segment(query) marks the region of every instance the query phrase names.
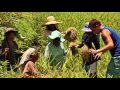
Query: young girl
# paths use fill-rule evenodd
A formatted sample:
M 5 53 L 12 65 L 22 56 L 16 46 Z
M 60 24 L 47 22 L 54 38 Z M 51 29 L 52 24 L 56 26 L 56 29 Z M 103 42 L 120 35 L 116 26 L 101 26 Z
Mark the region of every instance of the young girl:
M 63 46 L 64 39 L 61 38 L 61 33 L 58 31 L 54 31 L 50 34 L 52 35 L 49 35 L 49 37 L 50 41 L 45 50 L 45 54 L 44 54 L 47 61 L 50 65 L 50 66 L 54 66 L 52 67 L 56 66 L 60 68 L 61 68 L 65 61 L 65 53 L 64 44 Z
M 37 77 L 38 75 L 38 71 L 36 67 L 35 68 L 35 63 L 38 59 L 38 54 L 37 50 L 33 48 L 29 48 L 23 55 L 20 62 L 20 70 L 22 74 L 23 78 L 28 78 Z

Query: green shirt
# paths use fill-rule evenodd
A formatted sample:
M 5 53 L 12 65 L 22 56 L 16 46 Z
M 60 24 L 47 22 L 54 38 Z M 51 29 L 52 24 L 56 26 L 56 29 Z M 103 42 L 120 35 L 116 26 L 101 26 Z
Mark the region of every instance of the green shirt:
M 65 51 L 63 43 L 60 43 L 60 46 L 57 47 L 55 46 L 50 42 L 50 44 L 49 42 L 45 50 L 45 57 L 47 60 L 48 62 L 49 60 L 50 65 L 54 66 L 58 65 L 58 66 L 63 64 L 65 60 Z

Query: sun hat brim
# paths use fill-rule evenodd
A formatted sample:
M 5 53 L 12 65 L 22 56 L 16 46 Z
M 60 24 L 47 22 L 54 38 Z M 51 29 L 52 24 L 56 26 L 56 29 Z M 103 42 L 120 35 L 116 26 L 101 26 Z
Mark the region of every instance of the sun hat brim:
M 49 38 L 53 40 L 53 39 L 58 38 L 60 38 L 60 41 L 63 42 L 65 41 L 65 39 L 61 37 L 60 32 L 56 31 L 54 31 L 55 33 L 48 36 Z
M 45 26 L 53 24 L 59 24 L 63 22 L 51 21 L 49 22 L 48 22 L 42 25 L 43 26 Z
M 13 29 L 6 31 L 5 30 L 5 34 L 10 33 L 8 32 L 13 32 L 17 34 L 19 32 L 16 30 L 11 30 Z
M 82 31 L 85 32 L 91 32 L 93 31 L 89 28 L 83 28 Z
M 55 37 L 49 36 L 49 38 L 53 40 L 57 38 L 60 38 L 60 41 L 63 42 L 65 41 L 65 39 L 61 37 Z

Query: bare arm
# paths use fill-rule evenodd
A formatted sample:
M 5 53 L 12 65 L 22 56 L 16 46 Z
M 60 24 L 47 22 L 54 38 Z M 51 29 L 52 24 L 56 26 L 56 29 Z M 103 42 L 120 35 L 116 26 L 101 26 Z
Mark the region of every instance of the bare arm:
M 110 35 L 110 32 L 107 30 L 103 30 L 102 33 L 102 37 L 105 44 L 105 46 L 104 47 L 97 50 L 96 51 L 95 53 L 106 52 L 106 51 L 111 49 L 114 48 L 114 44 L 112 39 Z

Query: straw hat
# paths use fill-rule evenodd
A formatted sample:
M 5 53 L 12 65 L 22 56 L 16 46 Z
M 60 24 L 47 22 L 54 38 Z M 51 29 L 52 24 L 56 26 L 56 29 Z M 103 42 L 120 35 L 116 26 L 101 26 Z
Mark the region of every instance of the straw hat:
M 7 34 L 9 32 L 13 32 L 18 33 L 18 31 L 13 28 L 6 28 L 5 30 L 5 34 Z
M 53 16 L 49 16 L 48 18 L 47 16 L 47 21 L 49 21 L 42 26 L 44 26 L 54 24 L 58 24 L 63 22 L 60 22 L 56 21 L 55 17 Z

